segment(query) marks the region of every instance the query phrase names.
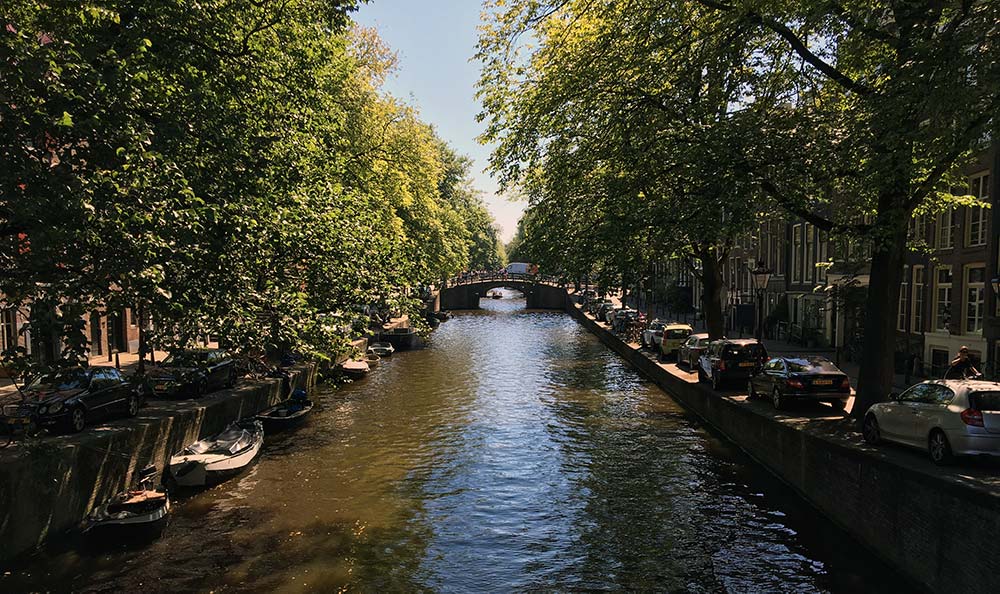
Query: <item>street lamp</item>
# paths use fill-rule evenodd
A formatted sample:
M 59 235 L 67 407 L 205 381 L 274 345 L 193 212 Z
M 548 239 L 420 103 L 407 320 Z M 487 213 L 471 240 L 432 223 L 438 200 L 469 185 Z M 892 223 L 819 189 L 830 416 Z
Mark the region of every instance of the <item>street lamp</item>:
M 763 316 L 764 294 L 771 276 L 772 272 L 769 268 L 767 268 L 762 260 L 758 260 L 755 268 L 750 271 L 757 297 L 756 307 L 757 313 L 757 322 L 755 335 L 758 340 L 762 339 Z

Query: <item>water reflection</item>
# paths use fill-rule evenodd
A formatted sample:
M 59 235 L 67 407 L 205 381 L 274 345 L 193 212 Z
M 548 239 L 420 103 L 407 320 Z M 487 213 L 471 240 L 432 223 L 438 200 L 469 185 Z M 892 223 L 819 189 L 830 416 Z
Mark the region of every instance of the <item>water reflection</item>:
M 726 442 L 717 439 L 656 388 L 637 375 L 564 314 L 524 311 L 524 299 L 510 298 L 482 301 L 482 311 L 461 313 L 435 331 L 428 348 L 388 358 L 368 379 L 335 392 L 322 391 L 314 418 L 296 433 L 268 438 L 265 457 L 246 475 L 182 502 L 163 538 L 141 550 L 83 554 L 67 540 L 0 581 L 1 590 L 163 591 L 491 591 L 612 589 L 678 591 L 889 591 L 899 580 Z

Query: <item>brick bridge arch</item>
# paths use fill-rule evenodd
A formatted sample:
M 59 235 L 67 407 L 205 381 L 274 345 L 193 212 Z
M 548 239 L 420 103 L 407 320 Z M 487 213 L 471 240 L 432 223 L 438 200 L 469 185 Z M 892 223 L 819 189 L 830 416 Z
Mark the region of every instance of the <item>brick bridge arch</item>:
M 480 299 L 485 298 L 490 290 L 498 288 L 509 288 L 517 290 L 524 294 L 526 299 L 526 305 L 528 309 L 565 309 L 567 296 L 565 289 L 555 284 L 551 283 L 519 278 L 492 278 L 451 283 L 440 290 L 440 309 L 447 310 L 478 309 Z

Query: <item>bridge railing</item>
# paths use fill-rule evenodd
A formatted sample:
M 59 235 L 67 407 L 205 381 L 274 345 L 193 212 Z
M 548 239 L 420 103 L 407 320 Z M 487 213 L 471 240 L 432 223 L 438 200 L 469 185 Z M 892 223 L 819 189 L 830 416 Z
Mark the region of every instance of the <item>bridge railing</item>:
M 551 276 L 537 274 L 498 272 L 490 272 L 486 273 L 474 273 L 459 275 L 447 280 L 442 284 L 442 288 L 453 286 L 473 284 L 485 282 L 510 281 L 515 281 L 533 283 L 540 283 L 558 286 L 562 286 L 566 283 L 561 279 Z

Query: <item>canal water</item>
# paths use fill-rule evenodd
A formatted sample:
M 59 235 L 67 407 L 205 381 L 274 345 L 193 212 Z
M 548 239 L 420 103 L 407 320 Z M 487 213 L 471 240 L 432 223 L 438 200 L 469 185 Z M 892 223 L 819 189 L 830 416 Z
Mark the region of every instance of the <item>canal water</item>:
M 1 591 L 183 592 L 424 591 L 471 592 L 631 590 L 706 592 L 898 592 L 900 579 L 735 448 L 705 428 L 656 387 L 639 376 L 564 313 L 524 311 L 524 301 L 508 294 L 504 300 L 483 300 L 483 311 L 458 314 L 434 332 L 426 349 L 395 354 L 365 380 L 335 391 L 321 389 L 313 419 L 296 433 L 271 437 L 259 462 L 241 477 L 179 502 L 163 537 L 147 545 L 99 549 L 71 539 L 53 546 L 24 567 L 0 578 Z

